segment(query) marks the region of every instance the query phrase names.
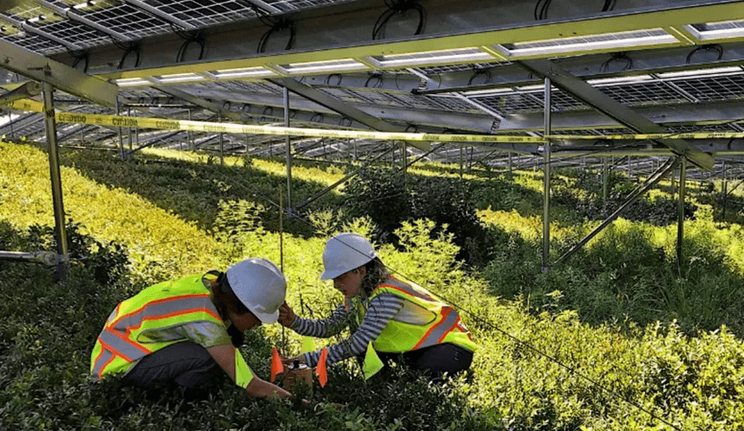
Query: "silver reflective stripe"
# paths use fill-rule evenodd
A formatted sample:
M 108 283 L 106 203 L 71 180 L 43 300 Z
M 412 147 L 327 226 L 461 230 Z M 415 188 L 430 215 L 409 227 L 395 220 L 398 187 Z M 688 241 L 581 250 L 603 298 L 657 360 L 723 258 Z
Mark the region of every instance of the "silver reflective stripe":
M 106 345 L 101 347 L 108 347 L 112 349 L 126 360 L 130 362 L 140 358 L 148 354 L 149 350 L 127 341 L 114 334 L 112 329 L 106 328 L 101 333 L 99 336 L 99 340 Z M 120 336 L 126 337 L 125 333 Z
M 403 306 L 392 318 L 396 321 L 421 326 L 427 325 L 433 323 L 437 317 L 436 313 L 427 309 L 420 305 L 408 300 L 404 300 L 399 296 L 391 294 L 387 294 L 386 296 L 392 296 L 403 301 Z
M 94 367 L 91 374 L 97 376 L 100 380 L 103 367 L 114 355 L 106 348 L 102 347 L 101 353 L 96 360 Z
M 443 338 L 446 334 L 457 322 L 459 318 L 458 313 L 453 309 L 448 307 L 443 310 L 448 313 L 445 318 L 437 324 L 425 338 L 419 342 L 417 348 L 422 348 L 438 344 L 441 338 Z
M 381 287 L 383 288 L 386 286 L 392 286 L 400 289 L 411 295 L 424 300 L 431 302 L 436 300 L 430 296 L 424 294 L 419 292 L 410 285 L 399 280 L 392 278 L 388 278 Z
M 178 312 L 185 312 L 190 309 L 204 309 L 206 294 L 199 294 L 194 297 L 178 297 L 166 298 L 162 300 L 156 300 L 145 305 L 136 313 L 118 319 L 112 327 L 124 331 L 128 328 L 139 326 L 144 318 L 149 317 L 156 317 Z M 217 314 L 216 307 L 213 311 L 216 316 Z

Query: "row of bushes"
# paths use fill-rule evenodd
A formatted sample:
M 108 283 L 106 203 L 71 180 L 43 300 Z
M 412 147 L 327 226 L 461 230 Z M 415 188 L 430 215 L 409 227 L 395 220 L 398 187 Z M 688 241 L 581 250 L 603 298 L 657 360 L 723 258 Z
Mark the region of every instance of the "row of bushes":
M 106 317 L 116 302 L 158 279 L 224 266 L 245 255 L 260 255 L 281 263 L 290 285 L 288 300 L 302 315 L 320 317 L 340 301 L 340 295 L 319 279 L 324 238 L 338 230 L 352 230 L 371 236 L 378 228 L 370 218 L 347 219 L 337 210 L 315 213 L 302 228 L 323 233 L 317 236 L 277 232 L 265 223 L 268 205 L 256 195 L 230 194 L 196 203 L 212 212 L 207 232 L 198 222 L 185 223 L 183 211 L 163 211 L 150 201 L 134 196 L 153 194 L 134 172 L 126 192 L 105 180 L 106 171 L 132 166 L 102 159 L 94 172 L 82 168 L 63 170 L 63 183 L 78 185 L 65 204 L 79 225 L 72 225 L 74 256 L 91 256 L 72 265 L 64 283 L 56 283 L 49 268 L 4 262 L 0 267 L 3 320 L 0 327 L 0 426 L 9 429 L 308 429 L 508 429 L 512 430 L 597 429 L 656 429 L 665 421 L 680 429 L 733 429 L 744 426 L 744 345 L 727 327 L 695 333 L 689 323 L 633 323 L 642 313 L 609 323 L 603 308 L 592 309 L 621 294 L 601 290 L 617 288 L 625 294 L 658 290 L 653 278 L 668 272 L 662 283 L 689 278 L 682 295 L 696 311 L 693 286 L 710 274 L 710 287 L 735 274 L 741 266 L 740 231 L 716 229 L 707 217 L 698 217 L 690 231 L 694 247 L 679 271 L 671 259 L 674 230 L 622 221 L 564 267 L 539 273 L 539 240 L 519 233 L 530 229 L 534 222 L 517 212 L 509 212 L 513 226 L 495 212 L 477 214 L 499 228 L 480 225 L 499 239 L 482 276 L 462 266 L 460 245 L 453 230 L 431 220 L 402 221 L 392 232 L 396 244 L 377 242 L 381 257 L 392 269 L 456 304 L 479 345 L 470 377 L 439 387 L 402 370 L 390 380 L 364 382 L 355 363 L 332 366 L 327 387 L 314 387 L 312 408 L 251 400 L 226 382 L 215 392 L 200 400 L 184 400 L 175 392 L 141 394 L 111 381 L 95 385 L 87 380 L 89 352 Z M 31 147 L 0 144 L 3 158 L 11 152 L 19 164 L 0 167 L 1 240 L 8 249 L 30 250 L 51 247 L 50 228 L 34 226 L 44 208 L 51 208 L 49 196 L 37 195 L 34 187 L 47 188 L 44 154 Z M 271 345 L 296 353 L 299 339 L 274 325 L 250 332 L 244 354 L 258 375 L 267 376 Z M 194 162 L 174 164 L 178 179 L 159 192 L 176 196 L 215 167 Z M 566 235 L 557 230 L 554 249 L 568 239 L 592 226 L 582 226 Z M 149 235 L 170 232 L 170 245 L 154 245 Z M 222 172 L 226 187 L 241 169 L 227 165 Z M 37 196 L 38 204 L 27 211 L 14 200 Z M 711 323 L 720 318 L 720 297 L 710 304 Z M 133 214 L 137 214 L 140 230 L 125 233 Z M 640 299 L 622 302 L 616 309 L 647 304 Z M 738 302 L 738 287 L 732 283 L 728 301 Z M 517 195 L 528 187 L 508 186 Z M 88 211 L 102 216 L 83 219 Z M 188 235 L 198 234 L 195 247 Z M 85 199 L 80 191 L 94 191 Z M 275 190 L 259 188 L 263 195 Z
M 548 310 L 536 315 L 483 293 L 480 280 L 465 276 L 454 259 L 457 251 L 449 235 L 433 234 L 431 221 L 405 225 L 397 233 L 406 252 L 400 254 L 390 247 L 381 247 L 381 253 L 390 267 L 426 286 L 457 305 L 479 345 L 470 379 L 454 380 L 443 386 L 432 386 L 421 375 L 397 369 L 388 379 L 363 380 L 355 363 L 331 366 L 328 386 L 314 388 L 311 407 L 250 399 L 226 381 L 217 390 L 194 399 L 183 399 L 177 390 L 137 392 L 113 380 L 93 384 L 87 377 L 89 353 L 100 326 L 117 301 L 132 293 L 130 275 L 114 264 L 108 284 L 96 280 L 93 260 L 79 261 L 70 267 L 64 283 L 56 283 L 50 269 L 11 262 L 0 267 L 1 311 L 5 317 L 0 326 L 0 425 L 9 429 L 230 429 L 284 429 L 301 430 L 346 429 L 354 430 L 443 429 L 461 430 L 656 429 L 663 421 L 680 429 L 733 429 L 744 424 L 744 345 L 725 328 L 692 338 L 684 335 L 675 325 L 632 326 L 622 331 L 612 326 L 593 327 L 580 322 L 576 312 Z M 268 376 L 270 348 L 282 339 L 276 327 L 250 331 L 244 356 L 259 375 Z M 11 247 L 39 247 L 51 240 L 49 235 L 28 235 L 3 225 L 0 229 L 4 242 Z M 320 315 L 331 307 L 326 294 L 305 284 L 302 291 L 324 298 L 309 305 Z M 105 261 L 117 261 L 119 247 L 103 247 L 98 254 Z M 293 289 L 288 301 L 296 306 L 301 291 Z M 291 341 L 282 347 L 292 352 L 298 341 L 289 333 Z M 94 255 L 93 249 L 74 250 L 75 254 Z M 323 244 L 304 244 L 312 252 Z M 95 244 L 90 237 L 78 243 Z M 292 265 L 291 275 L 300 270 Z

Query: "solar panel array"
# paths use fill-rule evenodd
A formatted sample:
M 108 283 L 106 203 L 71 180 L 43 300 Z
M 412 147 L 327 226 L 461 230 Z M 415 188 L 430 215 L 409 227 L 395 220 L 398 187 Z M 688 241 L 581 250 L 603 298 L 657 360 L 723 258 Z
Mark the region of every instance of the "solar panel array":
M 336 59 L 316 63 L 329 69 L 326 79 L 309 80 L 293 75 L 292 68 L 308 68 L 308 62 L 252 66 L 248 68 L 282 80 L 287 74 L 329 98 L 360 110 L 373 106 L 383 121 L 407 131 L 416 131 L 512 134 L 542 136 L 541 126 L 513 133 L 501 127 L 505 120 L 540 114 L 545 111 L 544 90 L 538 78 L 524 73 L 518 78 L 505 78 L 519 64 L 519 58 L 508 55 L 523 51 L 669 37 L 668 28 L 649 29 L 498 44 L 478 44 L 473 47 Z M 0 39 L 43 56 L 67 56 L 69 65 L 87 73 L 89 51 L 96 48 L 117 45 L 123 54 L 119 69 L 135 46 L 153 38 L 176 34 L 190 37 L 205 29 L 216 29 L 268 17 L 282 17 L 295 12 L 332 7 L 353 1 L 349 0 L 36 0 L 13 3 L 0 12 Z M 633 54 L 607 52 L 612 56 L 596 64 L 612 77 L 640 78 L 592 84 L 603 94 L 632 109 L 684 109 L 694 113 L 697 106 L 735 104 L 744 98 L 744 67 L 728 60 L 726 73 L 667 76 L 652 69 L 640 72 L 631 71 Z M 184 91 L 260 124 L 281 123 L 283 116 L 283 86 L 262 78 L 211 79 L 219 74 L 194 73 L 197 82 L 172 85 L 177 90 Z M 222 118 L 199 103 L 178 98 L 159 86 L 167 73 L 144 78 L 143 85 L 119 88 L 120 111 L 126 115 L 203 120 L 216 120 Z M 386 147 L 363 140 L 294 139 L 294 151 L 303 156 L 343 160 L 358 159 L 360 152 L 381 151 Z M 321 103 L 305 102 L 291 107 L 292 125 L 318 127 L 364 127 Z M 213 133 L 193 133 L 149 130 L 138 132 L 141 142 L 176 147 L 188 140 L 192 148 L 213 149 L 218 136 Z M 118 139 L 116 131 L 106 127 L 66 125 L 59 128 L 61 142 L 102 142 L 115 145 Z M 236 151 L 259 155 L 280 154 L 273 145 L 284 145 L 282 136 L 222 136 Z M 43 123 L 41 114 L 19 114 L 0 121 L 0 131 L 43 140 Z M 582 115 L 594 112 L 590 106 L 562 88 L 551 91 L 550 111 L 558 115 Z M 675 124 L 667 126 L 669 132 L 741 132 L 744 128 L 742 118 L 725 121 L 706 120 L 696 124 Z M 744 31 L 744 20 L 690 24 L 685 31 L 694 35 Z M 114 114 L 114 109 L 94 106 L 75 96 L 57 92 L 55 101 L 60 108 L 78 112 Z M 686 63 L 717 66 L 723 55 L 714 44 L 699 44 L 689 52 Z M 469 157 L 502 167 L 510 154 L 490 145 L 469 146 Z M 634 131 L 626 128 L 589 127 L 578 125 L 561 129 L 561 134 L 597 136 Z M 435 160 L 457 161 L 460 146 L 439 145 L 427 158 Z M 5 85 L 20 81 L 17 73 L 6 74 Z M 473 118 L 473 128 L 461 127 L 466 118 Z M 131 56 L 123 69 L 137 68 Z M 385 66 L 385 62 L 411 63 L 399 67 Z M 341 68 L 351 66 L 362 68 L 348 73 Z M 729 164 L 738 163 L 736 155 L 730 156 Z M 453 60 L 438 60 L 449 55 Z

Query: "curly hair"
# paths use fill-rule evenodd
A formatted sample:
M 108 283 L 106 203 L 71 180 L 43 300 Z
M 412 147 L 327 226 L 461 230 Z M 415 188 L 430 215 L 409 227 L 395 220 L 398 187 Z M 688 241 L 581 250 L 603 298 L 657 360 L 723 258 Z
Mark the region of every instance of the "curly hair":
M 383 283 L 390 274 L 383 262 L 377 257 L 364 265 L 366 270 L 366 274 L 362 281 L 362 291 L 369 297 L 376 287 Z

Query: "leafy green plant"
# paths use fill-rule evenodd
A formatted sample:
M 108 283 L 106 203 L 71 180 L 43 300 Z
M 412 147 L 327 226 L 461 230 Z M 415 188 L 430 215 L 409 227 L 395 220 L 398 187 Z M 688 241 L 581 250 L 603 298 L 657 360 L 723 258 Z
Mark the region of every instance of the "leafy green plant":
M 410 214 L 392 232 L 397 244 L 375 240 L 376 249 L 390 268 L 455 306 L 479 347 L 470 373 L 438 387 L 417 373 L 396 367 L 388 377 L 364 381 L 356 361 L 330 365 L 327 387 L 314 386 L 309 408 L 293 403 L 254 400 L 225 380 L 214 391 L 186 399 L 170 388 L 137 391 L 114 379 L 92 384 L 88 379 L 90 349 L 114 304 L 154 281 L 226 266 L 242 256 L 264 256 L 281 265 L 288 281 L 287 301 L 305 317 L 323 317 L 342 301 L 339 293 L 320 279 L 324 241 L 336 231 L 354 231 L 370 236 L 376 229 L 373 217 L 349 218 L 338 209 L 339 195 L 328 196 L 311 225 L 297 218 L 283 233 L 273 228 L 278 214 L 266 200 L 286 182 L 281 163 L 253 160 L 250 164 L 229 160 L 226 168 L 208 164 L 203 156 L 161 150 L 134 163 L 66 155 L 68 166 L 63 169 L 66 209 L 76 222 L 70 226 L 73 260 L 64 282 L 57 282 L 50 268 L 23 262 L 0 262 L 0 428 L 73 430 L 210 429 L 514 430 L 639 429 L 672 428 L 728 430 L 744 427 L 744 346 L 742 342 L 741 277 L 744 272 L 744 228 L 715 223 L 711 206 L 698 206 L 695 219 L 687 222 L 683 260 L 675 260 L 676 229 L 620 219 L 563 265 L 541 273 L 540 173 L 518 172 L 508 177 L 450 175 L 440 166 L 411 170 L 409 180 L 434 174 L 447 178 L 421 181 L 456 202 L 460 186 L 473 192 L 467 199 L 496 236 L 483 272 L 461 263 L 462 247 L 451 224 Z M 15 164 L 0 164 L 0 244 L 4 250 L 53 249 L 47 160 L 38 148 L 0 143 L 0 157 Z M 300 337 L 273 324 L 247 333 L 243 354 L 258 376 L 267 377 L 272 345 L 289 354 L 298 353 Z M 552 251 L 558 253 L 595 225 L 574 216 L 553 223 Z M 308 195 L 343 175 L 339 170 L 307 168 L 302 193 Z M 569 188 L 574 180 L 566 174 L 557 185 Z M 251 187 L 227 174 L 244 173 Z M 413 186 L 410 202 L 426 197 Z M 176 180 L 156 178 L 166 171 Z

